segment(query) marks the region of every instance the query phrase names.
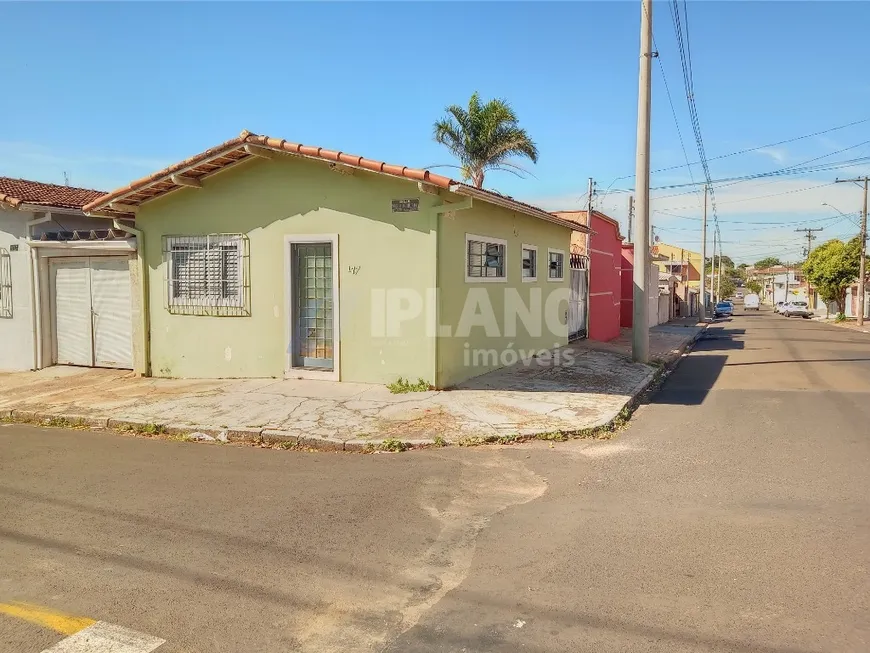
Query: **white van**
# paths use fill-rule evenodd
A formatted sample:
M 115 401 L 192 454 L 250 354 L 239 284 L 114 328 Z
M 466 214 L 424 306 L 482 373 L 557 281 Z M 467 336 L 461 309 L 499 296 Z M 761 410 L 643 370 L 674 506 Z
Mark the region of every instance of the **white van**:
M 751 294 L 747 294 L 744 298 L 744 310 L 759 310 L 760 302 L 759 296 L 753 293 Z

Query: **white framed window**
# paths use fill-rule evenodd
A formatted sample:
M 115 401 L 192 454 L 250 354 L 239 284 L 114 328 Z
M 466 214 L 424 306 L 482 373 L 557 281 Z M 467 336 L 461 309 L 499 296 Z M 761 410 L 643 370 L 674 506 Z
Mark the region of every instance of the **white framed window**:
M 537 280 L 537 246 L 524 244 L 522 246 L 522 253 L 521 270 L 523 282 L 533 282 Z
M 565 254 L 564 250 L 556 249 L 548 249 L 548 281 L 560 281 L 564 280 L 564 264 Z
M 164 236 L 163 249 L 166 273 L 167 307 L 173 314 L 222 316 L 250 316 L 249 254 L 247 238 L 241 234 L 209 234 L 200 236 Z
M 466 234 L 465 264 L 466 268 L 466 282 L 505 282 L 507 278 L 506 256 L 507 244 L 506 240 L 490 237 L 471 234 Z

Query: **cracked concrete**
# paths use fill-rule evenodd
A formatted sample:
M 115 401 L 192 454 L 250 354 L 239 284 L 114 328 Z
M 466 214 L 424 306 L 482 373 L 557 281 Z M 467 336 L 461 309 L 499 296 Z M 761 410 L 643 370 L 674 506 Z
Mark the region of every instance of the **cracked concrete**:
M 352 440 L 358 446 L 388 438 L 427 442 L 439 437 L 448 442 L 471 436 L 504 435 L 526 435 L 593 428 L 610 422 L 653 378 L 654 367 L 632 363 L 620 350 L 622 342 L 610 343 L 573 343 L 573 357 L 530 361 L 479 376 L 452 390 L 391 395 L 386 386 L 292 379 L 202 380 L 139 378 L 126 371 L 55 366 L 38 372 L 0 374 L 0 410 L 49 416 L 77 417 L 90 423 L 123 422 L 170 426 L 174 431 L 227 429 L 246 436 L 262 434 L 294 441 L 319 440 L 339 449 Z M 672 327 L 651 333 L 652 354 L 676 355 L 699 333 L 697 328 Z

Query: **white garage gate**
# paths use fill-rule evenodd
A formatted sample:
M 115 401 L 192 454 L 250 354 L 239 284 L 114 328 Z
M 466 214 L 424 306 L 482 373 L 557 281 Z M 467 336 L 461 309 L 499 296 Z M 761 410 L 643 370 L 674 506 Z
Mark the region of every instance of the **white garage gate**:
M 130 275 L 127 257 L 100 256 L 96 257 L 71 257 L 55 258 L 50 261 L 50 275 L 54 336 L 54 363 L 61 364 L 117 368 L 132 368 L 132 317 Z

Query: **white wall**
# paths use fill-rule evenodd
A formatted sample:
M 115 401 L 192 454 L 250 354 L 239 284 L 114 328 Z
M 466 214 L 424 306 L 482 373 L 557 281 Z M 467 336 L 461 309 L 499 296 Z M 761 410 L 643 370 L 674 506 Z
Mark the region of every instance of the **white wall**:
M 31 255 L 26 236 L 26 222 L 33 217 L 32 213 L 0 208 L 0 248 L 4 256 L 8 252 L 9 270 L 11 277 L 11 317 L 4 315 L 0 317 L 0 370 L 6 371 L 31 369 L 33 365 L 33 346 L 34 332 L 32 320 L 32 279 L 29 262 Z M 16 252 L 12 250 L 15 245 L 19 246 Z

